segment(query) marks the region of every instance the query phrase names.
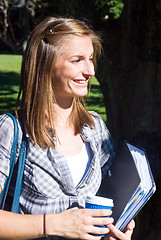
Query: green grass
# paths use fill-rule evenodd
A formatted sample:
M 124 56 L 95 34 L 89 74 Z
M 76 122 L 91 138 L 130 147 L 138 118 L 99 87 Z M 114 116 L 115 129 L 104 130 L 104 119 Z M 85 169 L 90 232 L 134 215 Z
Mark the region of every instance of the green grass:
M 16 100 L 19 87 L 20 79 L 20 73 L 21 63 L 22 57 L 18 55 L 8 55 L 4 54 L 6 55 L 0 55 L 0 114 L 6 112 L 13 112 L 14 110 L 15 102 Z
M 21 63 L 22 58 L 21 55 L 14 55 L 0 54 L 0 72 L 8 72 L 12 71 L 18 73 L 20 73 Z
M 0 114 L 7 112 L 13 112 L 19 88 L 20 76 L 20 72 L 22 57 L 19 55 L 6 55 L 0 54 Z M 104 121 L 106 121 L 106 116 L 104 104 L 103 100 L 103 96 L 101 92 L 100 86 L 97 80 L 98 79 L 93 78 L 90 93 L 87 99 L 86 105 L 88 110 L 96 111 L 100 114 Z
M 106 122 L 106 113 L 103 99 L 103 95 L 100 88 L 100 85 L 96 78 L 93 78 L 92 81 L 91 89 L 89 95 L 87 97 L 86 105 L 88 110 L 96 111 L 96 112 L 100 114 L 104 121 Z

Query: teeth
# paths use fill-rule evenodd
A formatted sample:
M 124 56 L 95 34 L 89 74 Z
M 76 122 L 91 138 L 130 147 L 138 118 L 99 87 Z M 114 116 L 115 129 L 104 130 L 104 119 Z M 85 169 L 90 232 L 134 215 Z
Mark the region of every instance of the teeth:
M 86 81 L 77 81 L 80 83 L 84 83 Z
M 86 82 L 86 80 L 77 80 L 74 82 L 82 84 Z

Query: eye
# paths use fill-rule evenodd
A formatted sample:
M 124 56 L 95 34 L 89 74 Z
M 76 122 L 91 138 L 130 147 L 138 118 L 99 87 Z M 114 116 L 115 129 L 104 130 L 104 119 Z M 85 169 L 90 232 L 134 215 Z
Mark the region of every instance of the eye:
M 94 62 L 94 58 L 92 57 L 91 56 L 90 61 Z
M 75 63 L 77 63 L 81 61 L 81 59 L 74 59 L 70 62 Z
M 71 63 L 78 63 L 82 61 L 80 60 L 84 59 L 80 56 L 73 56 L 70 60 Z

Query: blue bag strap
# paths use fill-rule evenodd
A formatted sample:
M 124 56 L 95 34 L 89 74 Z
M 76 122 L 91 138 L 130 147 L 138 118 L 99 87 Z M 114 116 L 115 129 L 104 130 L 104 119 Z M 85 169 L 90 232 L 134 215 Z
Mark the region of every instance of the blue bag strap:
M 19 133 L 18 126 L 17 122 L 15 118 L 12 114 L 8 113 L 5 114 L 9 115 L 12 119 L 14 124 L 14 136 L 11 150 L 10 159 L 10 167 L 9 176 L 6 180 L 4 186 L 4 187 L 0 195 L 0 202 L 1 208 L 3 211 L 5 204 L 6 199 L 8 192 L 10 183 L 12 176 L 15 163 L 16 157 L 17 146 L 18 138 Z
M 23 130 L 23 137 L 20 151 L 19 155 L 18 166 L 17 176 L 14 194 L 12 205 L 11 212 L 18 213 L 19 213 L 19 202 L 21 190 L 22 183 L 24 170 L 25 165 L 26 151 L 26 137 Z M 18 126 L 17 122 L 15 118 L 12 114 L 8 113 L 7 113 L 12 119 L 14 123 L 14 138 L 12 146 L 13 152 L 15 154 L 12 154 L 12 150 L 11 149 L 10 166 L 10 173 L 8 178 L 6 182 L 6 187 L 4 187 L 4 194 L 2 207 L 3 207 L 4 210 L 5 202 L 9 188 L 10 183 L 12 176 L 15 163 L 16 159 L 16 155 L 18 139 L 18 135 L 19 131 L 18 130 Z M 1 198 L 1 194 L 0 196 Z
M 21 188 L 23 179 L 24 167 L 25 167 L 26 151 L 26 138 L 27 137 L 23 136 L 19 158 L 19 162 L 18 167 L 17 177 L 15 189 L 14 196 L 12 204 L 11 212 L 18 213 L 19 213 L 19 201 L 21 192 Z

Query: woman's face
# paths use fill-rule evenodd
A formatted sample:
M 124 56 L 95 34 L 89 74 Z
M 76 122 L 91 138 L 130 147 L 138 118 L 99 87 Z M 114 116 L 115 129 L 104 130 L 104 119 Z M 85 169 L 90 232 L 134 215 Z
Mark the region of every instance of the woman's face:
M 57 100 L 70 99 L 70 100 L 74 97 L 82 97 L 86 95 L 88 90 L 87 88 L 90 77 L 95 75 L 94 69 L 93 58 L 93 47 L 92 42 L 90 37 L 84 35 L 82 36 L 71 36 L 66 40 L 63 48 L 63 52 L 58 58 L 55 65 L 53 72 L 53 83 L 55 95 Z

